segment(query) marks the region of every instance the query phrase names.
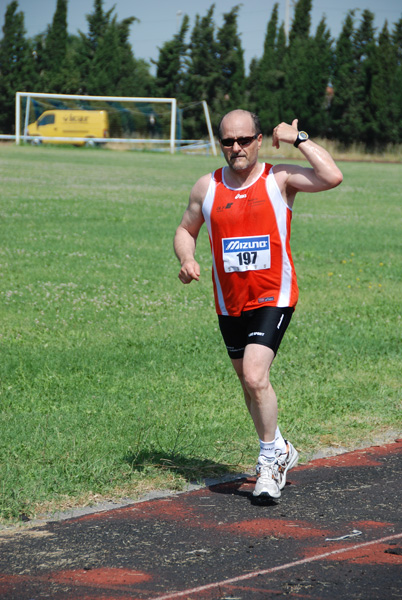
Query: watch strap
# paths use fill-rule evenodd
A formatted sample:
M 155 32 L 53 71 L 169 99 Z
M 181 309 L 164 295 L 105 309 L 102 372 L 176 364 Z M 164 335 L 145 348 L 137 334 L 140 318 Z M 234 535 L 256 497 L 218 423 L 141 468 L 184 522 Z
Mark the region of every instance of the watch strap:
M 294 145 L 296 148 L 298 147 L 300 143 L 307 141 L 309 139 L 309 135 L 304 131 L 299 131 L 298 134 L 297 138 L 294 143 Z

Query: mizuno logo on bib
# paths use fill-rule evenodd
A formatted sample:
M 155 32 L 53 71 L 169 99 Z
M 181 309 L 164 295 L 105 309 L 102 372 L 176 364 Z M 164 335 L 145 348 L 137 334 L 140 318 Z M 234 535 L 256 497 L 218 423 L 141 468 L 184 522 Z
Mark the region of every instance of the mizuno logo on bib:
M 270 235 L 263 235 L 261 236 L 226 238 L 222 239 L 222 249 L 224 268 L 225 272 L 257 270 L 269 269 L 271 265 L 270 246 Z

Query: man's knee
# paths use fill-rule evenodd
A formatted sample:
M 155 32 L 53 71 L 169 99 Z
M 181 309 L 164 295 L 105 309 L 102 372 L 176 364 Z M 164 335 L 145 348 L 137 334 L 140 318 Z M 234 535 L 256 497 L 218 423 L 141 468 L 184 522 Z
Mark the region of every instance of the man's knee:
M 250 367 L 243 369 L 243 378 L 244 384 L 249 391 L 254 395 L 260 392 L 268 389 L 270 385 L 269 374 L 268 370 L 263 371 L 254 367 L 251 364 Z

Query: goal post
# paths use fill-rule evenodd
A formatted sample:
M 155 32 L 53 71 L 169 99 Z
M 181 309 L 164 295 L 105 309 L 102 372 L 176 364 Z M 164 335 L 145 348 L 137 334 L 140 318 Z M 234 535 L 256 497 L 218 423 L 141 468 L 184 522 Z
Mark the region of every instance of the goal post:
M 16 145 L 20 143 L 21 137 L 28 139 L 25 127 L 22 137 L 21 134 L 21 99 L 26 97 L 28 106 L 32 98 L 56 100 L 69 100 L 90 102 L 97 101 L 109 103 L 112 102 L 131 102 L 136 103 L 140 102 L 155 103 L 164 103 L 170 104 L 171 108 L 170 129 L 170 152 L 174 154 L 175 148 L 176 122 L 176 98 L 153 98 L 131 97 L 107 96 L 97 96 L 79 95 L 57 94 L 35 93 L 27 92 L 16 92 L 16 121 L 15 125 L 16 137 Z M 85 138 L 70 138 L 70 141 L 81 141 Z M 25 125 L 30 113 L 26 111 L 27 115 L 25 119 Z M 103 139 L 95 139 L 92 141 L 106 141 Z M 62 138 L 59 138 L 59 141 L 66 141 Z M 56 136 L 53 140 L 57 141 Z
M 84 144 L 89 142 L 98 144 L 108 142 L 136 144 L 154 144 L 163 148 L 167 143 L 171 154 L 177 149 L 201 147 L 201 140 L 177 140 L 177 100 L 173 98 L 107 96 L 60 94 L 51 94 L 36 92 L 17 92 L 15 100 L 15 138 L 17 146 L 22 141 Z M 56 111 L 60 119 L 60 112 L 66 110 L 105 111 L 111 118 L 111 135 L 105 132 L 106 137 L 89 134 L 78 127 L 67 132 L 65 126 L 61 132 L 59 128 L 37 127 L 33 134 L 28 133 L 28 126 L 31 130 L 30 115 L 35 107 L 34 122 L 41 126 L 40 115 L 47 111 Z M 213 154 L 217 155 L 207 103 L 202 100 L 202 104 L 209 140 L 203 147 L 211 148 Z M 122 120 L 129 131 L 125 136 L 120 135 L 124 125 L 116 124 Z M 73 113 L 76 120 L 78 113 Z

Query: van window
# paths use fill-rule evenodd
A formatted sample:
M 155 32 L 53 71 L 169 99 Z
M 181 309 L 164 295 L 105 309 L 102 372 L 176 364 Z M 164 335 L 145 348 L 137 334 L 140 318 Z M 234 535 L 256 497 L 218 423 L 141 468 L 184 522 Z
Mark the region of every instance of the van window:
M 55 120 L 55 115 L 53 114 L 48 114 L 50 115 L 46 115 L 38 121 L 38 127 L 41 126 L 52 124 L 54 124 Z

